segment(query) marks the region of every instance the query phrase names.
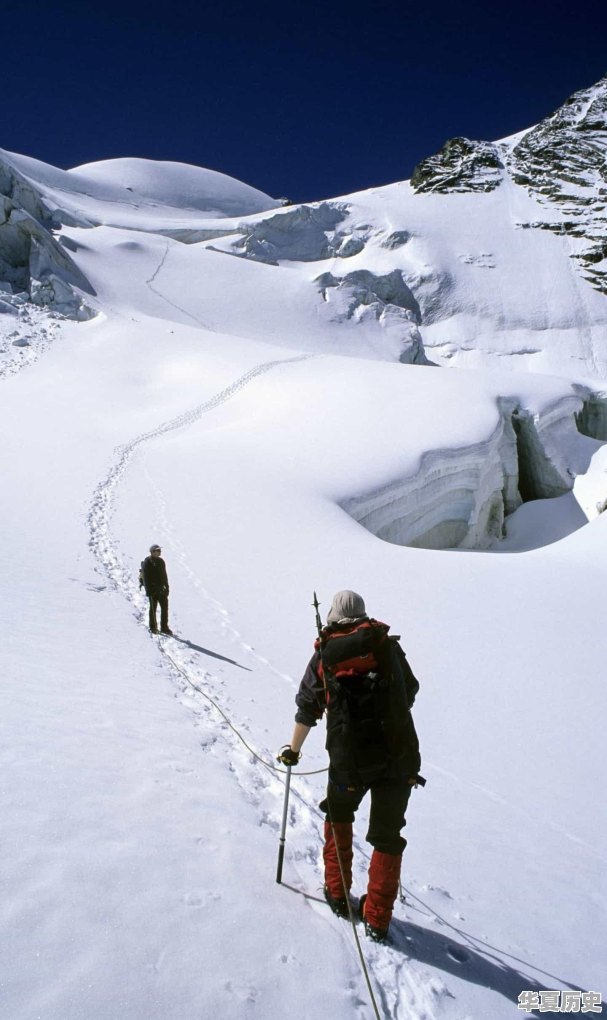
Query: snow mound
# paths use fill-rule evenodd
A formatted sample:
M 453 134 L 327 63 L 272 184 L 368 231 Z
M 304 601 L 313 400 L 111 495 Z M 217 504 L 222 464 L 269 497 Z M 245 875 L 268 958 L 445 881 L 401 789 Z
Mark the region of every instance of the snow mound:
M 66 171 L 77 185 L 92 184 L 96 190 L 124 191 L 131 192 L 133 201 L 138 199 L 179 209 L 194 210 L 218 216 L 242 216 L 261 212 L 280 206 L 279 202 L 260 191 L 238 180 L 216 171 L 171 161 L 157 161 L 139 158 L 121 158 L 86 164 Z
M 0 149 L 0 173 L 19 180 L 19 197 L 36 218 L 48 220 L 55 229 L 64 226 L 84 228 L 105 225 L 155 232 L 191 231 L 202 224 L 208 227 L 208 220 L 224 222 L 229 217 L 240 218 L 274 210 L 282 204 L 257 189 L 219 172 L 179 163 L 135 158 L 123 158 L 92 163 L 65 171 L 32 158 Z M 217 228 L 210 235 L 217 236 Z

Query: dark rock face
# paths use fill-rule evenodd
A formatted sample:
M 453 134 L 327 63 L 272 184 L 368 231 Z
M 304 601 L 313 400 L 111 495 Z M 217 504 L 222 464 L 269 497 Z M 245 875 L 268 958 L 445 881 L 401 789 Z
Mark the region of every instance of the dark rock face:
M 517 185 L 525 188 L 550 209 L 544 220 L 518 224 L 521 228 L 545 229 L 577 239 L 572 255 L 585 279 L 601 292 L 607 294 L 607 93 L 607 76 L 593 86 L 575 93 L 555 112 L 525 134 L 514 147 L 509 142 L 487 143 L 458 138 L 447 141 L 438 154 L 422 161 L 413 172 L 411 184 L 417 193 L 448 193 L 495 190 L 508 175 Z
M 564 219 L 544 224 L 545 228 L 583 240 L 573 255 L 585 279 L 601 292 L 607 294 L 607 218 L 605 211 L 607 200 L 607 76 L 592 87 L 575 93 L 554 113 L 525 135 L 512 152 L 511 172 L 514 181 L 551 206 L 557 205 Z
M 437 154 L 421 161 L 414 170 L 410 183 L 416 192 L 437 192 L 441 193 L 458 192 L 486 192 L 494 190 L 501 182 L 504 168 L 500 156 L 498 146 L 492 143 L 475 141 L 460 137 L 448 140 Z

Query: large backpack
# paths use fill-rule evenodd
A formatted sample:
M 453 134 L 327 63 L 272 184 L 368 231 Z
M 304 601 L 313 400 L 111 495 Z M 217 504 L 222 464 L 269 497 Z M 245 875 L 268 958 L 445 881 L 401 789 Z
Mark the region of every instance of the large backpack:
M 419 686 L 410 668 L 397 638 L 388 636 L 389 626 L 375 620 L 365 619 L 348 625 L 325 626 L 317 643 L 327 698 L 327 744 L 334 772 L 346 774 L 354 769 L 362 779 L 368 781 L 396 762 L 410 775 L 416 775 L 420 767 L 419 746 L 410 710 Z

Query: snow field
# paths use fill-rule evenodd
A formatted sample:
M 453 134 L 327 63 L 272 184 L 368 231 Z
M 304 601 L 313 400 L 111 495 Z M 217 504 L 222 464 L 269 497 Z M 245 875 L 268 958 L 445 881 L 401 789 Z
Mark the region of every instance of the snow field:
M 272 623 L 273 669 L 266 669 L 252 695 L 251 678 L 237 670 L 229 691 L 243 687 L 239 701 L 266 740 L 268 705 L 283 729 L 273 744 L 289 740 L 293 706 L 281 682 L 277 692 L 269 693 L 284 672 L 290 672 L 295 650 L 301 672 L 310 652 L 313 617 L 301 612 L 315 590 L 332 592 L 341 582 L 345 541 L 358 573 L 350 583 L 391 607 L 380 616 L 401 620 L 405 605 L 404 643 L 432 701 L 432 718 L 426 727 L 423 695 L 416 711 L 432 785 L 415 795 L 409 811 L 409 828 L 420 813 L 432 833 L 440 817 L 440 840 L 420 843 L 413 835 L 405 860 L 413 875 L 437 868 L 451 877 L 445 888 L 475 888 L 472 900 L 489 904 L 496 898 L 495 874 L 515 873 L 516 894 L 500 906 L 500 948 L 540 970 L 545 969 L 524 934 L 528 907 L 544 884 L 545 857 L 554 862 L 566 887 L 559 897 L 561 915 L 574 919 L 583 902 L 590 906 L 602 866 L 593 846 L 595 814 L 580 815 L 579 797 L 589 771 L 600 770 L 600 748 L 588 747 L 584 760 L 572 761 L 554 735 L 562 730 L 562 706 L 570 697 L 572 678 L 583 672 L 585 655 L 578 645 L 530 656 L 531 633 L 564 633 L 579 598 L 572 578 L 570 599 L 552 584 L 554 565 L 528 564 L 526 559 L 468 553 L 427 553 L 380 544 L 323 499 L 295 487 L 283 471 L 280 484 L 264 476 L 261 463 L 276 466 L 276 453 L 269 454 L 252 419 L 241 451 L 243 436 L 228 420 L 243 424 L 242 401 L 267 408 L 267 401 L 252 399 L 251 388 L 271 386 L 271 373 L 219 409 L 216 429 L 206 417 L 186 434 L 167 436 L 153 452 L 142 451 L 142 465 L 133 464 L 123 498 L 130 513 L 118 509 L 117 524 L 128 529 L 125 547 L 131 547 L 132 522 L 146 515 L 140 492 L 151 492 L 162 513 L 150 522 L 149 533 L 166 533 L 170 547 L 198 589 L 216 592 L 230 616 L 247 619 L 247 632 L 258 635 Z M 578 719 L 567 719 L 568 744 L 585 740 L 589 720 L 599 708 L 602 695 L 588 700 L 577 682 Z M 277 404 L 293 415 L 296 404 L 284 398 L 284 373 L 304 374 L 325 364 L 320 361 L 278 368 L 283 383 Z M 448 923 L 460 927 L 458 915 L 482 917 L 482 908 L 458 902 Z M 315 735 L 306 744 L 306 767 L 317 767 L 316 755 L 323 739 Z M 195 615 L 187 608 L 188 634 L 198 633 L 209 608 Z M 555 559 L 567 591 L 567 569 L 561 565 L 560 544 L 540 552 Z M 459 848 L 463 831 L 475 834 L 452 860 L 445 856 L 445 846 Z M 217 541 L 217 520 L 229 539 L 229 558 Z M 596 598 L 602 581 L 601 571 L 590 571 L 589 582 Z M 504 639 L 504 624 L 517 604 L 515 630 Z M 589 528 L 567 540 L 585 547 Z M 271 521 L 252 535 L 248 520 Z M 463 556 L 465 562 L 466 600 L 460 598 Z M 451 621 L 443 642 L 437 639 L 435 628 L 445 629 L 444 619 Z M 446 777 L 434 762 L 454 762 Z M 555 936 L 551 919 L 543 933 L 547 943 Z M 428 791 L 439 797 L 441 802 L 426 809 Z M 218 455 L 215 433 L 229 437 Z M 286 443 L 283 428 L 274 429 L 278 444 Z M 333 422 L 339 434 L 339 412 L 333 403 Z M 188 534 L 187 556 L 177 535 Z M 540 681 L 547 674 L 552 679 L 546 693 Z M 485 634 L 482 653 L 476 648 L 479 633 Z M 588 635 L 593 658 L 597 636 Z M 294 534 L 291 522 L 298 513 L 299 525 Z M 541 894 L 547 899 L 553 875 Z M 565 970 L 570 958 L 566 951 L 561 963 Z M 507 987 L 519 979 L 516 968 Z M 364 835 L 364 811 L 358 831 Z M 594 939 L 585 947 L 592 956 Z M 499 591 L 493 586 L 499 569 Z M 359 889 L 365 873 L 359 868 Z M 575 879 L 569 872 L 575 859 Z

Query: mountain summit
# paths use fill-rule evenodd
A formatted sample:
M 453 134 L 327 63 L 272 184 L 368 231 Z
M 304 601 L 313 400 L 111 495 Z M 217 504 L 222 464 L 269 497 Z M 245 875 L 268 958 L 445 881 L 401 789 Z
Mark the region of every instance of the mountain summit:
M 508 179 L 525 188 L 546 207 L 546 220 L 521 223 L 521 227 L 550 230 L 573 238 L 573 256 L 587 280 L 602 293 L 607 293 L 607 217 L 605 213 L 607 198 L 607 75 L 595 85 L 577 92 L 552 114 L 536 126 L 509 139 L 492 143 L 459 138 L 448 140 L 438 154 L 421 161 L 412 173 L 411 184 L 417 193 L 439 192 L 443 194 L 495 190 Z

